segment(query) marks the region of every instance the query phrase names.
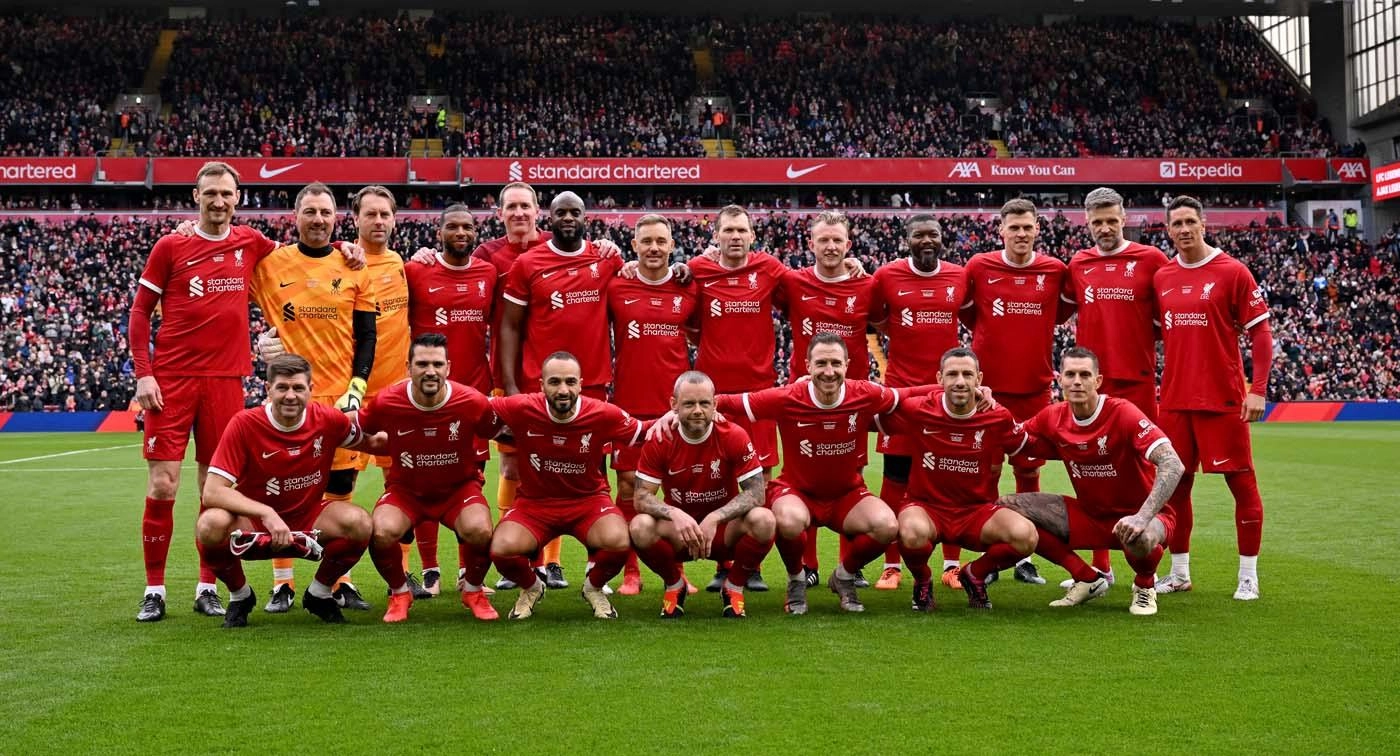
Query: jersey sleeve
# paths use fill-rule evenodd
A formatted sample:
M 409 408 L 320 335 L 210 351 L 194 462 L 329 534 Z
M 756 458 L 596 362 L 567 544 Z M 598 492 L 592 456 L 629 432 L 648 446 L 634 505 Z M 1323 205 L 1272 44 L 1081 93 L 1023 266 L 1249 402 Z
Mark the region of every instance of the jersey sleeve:
M 624 264 L 623 257 L 619 254 L 603 258 L 600 262 L 600 269 L 604 278 L 611 278 L 617 276 L 620 272 Z
M 1025 434 L 1025 447 L 1022 451 L 1027 455 L 1043 459 L 1060 459 L 1057 449 L 1050 437 L 1053 429 L 1048 428 L 1050 414 L 1042 410 L 1016 428 Z
M 382 394 L 378 394 L 368 400 L 358 411 L 358 424 L 363 433 L 372 435 L 387 428 L 382 428 L 380 414 L 382 399 Z
M 376 291 L 368 267 L 354 272 L 356 276 L 356 290 L 353 310 L 361 312 L 377 312 L 378 308 Z
M 659 486 L 663 483 L 663 477 L 667 454 L 666 446 L 664 442 L 648 440 L 642 447 L 638 464 L 635 474 L 637 478 L 653 484 Z
M 1119 405 L 1118 417 L 1119 433 L 1131 436 L 1134 447 L 1146 460 L 1158 446 L 1169 443 L 1169 439 L 1161 429 L 1149 419 L 1132 402 L 1122 401 Z
M 245 415 L 240 415 L 228 424 L 217 447 L 207 472 L 220 476 L 235 485 L 247 469 L 248 451 L 251 447 L 247 437 Z
M 751 421 L 773 420 L 779 420 L 789 392 L 787 387 L 765 389 L 755 392 L 749 392 L 738 395 L 725 395 L 730 399 L 731 414 L 736 408 Z M 732 403 L 735 399 L 739 400 L 737 406 Z M 717 404 L 717 408 L 723 405 Z
M 329 436 L 338 439 L 337 447 L 352 447 L 360 443 L 363 437 L 360 426 L 357 420 L 352 420 L 349 414 L 339 412 L 335 412 L 328 415 Z
M 281 246 L 278 242 L 267 237 L 259 230 L 250 226 L 240 226 L 245 229 L 249 238 L 248 245 L 252 248 L 251 263 L 254 266 L 265 257 Z
M 153 291 L 157 294 L 162 294 L 169 280 L 171 269 L 173 243 L 168 235 L 156 242 L 147 260 L 139 279 L 139 284 Z
M 730 432 L 725 435 L 726 445 L 725 454 L 728 461 L 736 473 L 736 480 L 741 484 L 755 475 L 762 475 L 762 467 L 750 438 L 746 431 L 740 426 L 731 424 Z
M 602 435 L 611 441 L 618 442 L 628 445 L 637 445 L 643 437 L 643 430 L 642 423 L 624 410 L 611 404 L 604 404 L 604 428 Z
M 530 291 L 529 285 L 530 273 L 526 264 L 525 255 L 515 261 L 507 274 L 503 295 L 506 300 L 524 307 L 529 307 Z
M 513 419 L 517 418 L 518 399 L 528 395 L 517 395 L 509 397 L 496 396 L 488 398 L 488 412 L 484 412 L 476 425 L 475 435 L 485 438 L 493 438 L 503 428 L 509 426 Z
M 1028 443 L 1029 435 L 1021 424 L 1016 422 L 1012 415 L 1004 408 L 997 408 L 1001 416 L 997 426 L 1003 440 L 1003 450 L 1008 457 L 1022 452 Z
M 1232 284 L 1234 289 L 1231 298 L 1234 320 L 1244 330 L 1248 330 L 1269 318 L 1270 314 L 1267 299 L 1262 288 L 1257 283 L 1253 275 L 1243 263 L 1239 263 Z

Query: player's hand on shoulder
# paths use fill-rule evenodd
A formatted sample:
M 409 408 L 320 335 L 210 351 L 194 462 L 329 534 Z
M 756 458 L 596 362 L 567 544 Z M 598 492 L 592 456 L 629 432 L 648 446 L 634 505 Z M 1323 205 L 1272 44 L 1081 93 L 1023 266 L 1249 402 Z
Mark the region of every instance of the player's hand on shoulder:
M 340 252 L 345 261 L 347 266 L 352 270 L 362 270 L 367 264 L 364 249 L 355 242 L 339 242 L 340 248 Z
M 848 275 L 854 279 L 859 279 L 867 277 L 869 275 L 862 264 L 854 258 L 848 257 L 843 260 L 843 265 Z
M 638 277 L 639 261 L 627 261 L 623 264 L 618 274 L 619 277 L 629 280 L 634 280 Z
M 158 384 L 154 376 L 145 376 L 137 380 L 135 397 L 142 409 L 149 411 L 159 411 L 163 409 L 163 398 Z
M 427 247 L 420 247 L 410 258 L 411 262 L 429 266 L 434 265 L 436 260 L 436 251 Z
M 257 345 L 259 359 L 266 362 L 286 352 L 284 345 L 277 333 L 277 329 L 273 327 L 259 335 Z
M 987 386 L 979 386 L 977 390 L 978 395 L 977 410 L 981 412 L 989 411 L 999 406 L 995 400 L 991 389 Z
M 683 285 L 689 283 L 692 279 L 692 275 L 689 267 L 686 263 L 680 262 L 672 264 L 672 274 L 678 283 Z
M 603 259 L 621 256 L 621 250 L 619 246 L 610 239 L 605 238 L 592 241 L 592 243 L 595 249 Z
M 713 262 L 718 263 L 721 261 L 721 256 L 719 248 L 712 244 L 703 251 L 700 256 Z
M 679 419 L 674 411 L 668 411 L 657 420 L 647 431 L 646 440 L 650 442 L 657 442 L 669 440 L 674 434 L 679 426 Z
M 176 235 L 186 237 L 194 237 L 197 226 L 194 221 L 186 219 L 180 222 L 172 232 Z

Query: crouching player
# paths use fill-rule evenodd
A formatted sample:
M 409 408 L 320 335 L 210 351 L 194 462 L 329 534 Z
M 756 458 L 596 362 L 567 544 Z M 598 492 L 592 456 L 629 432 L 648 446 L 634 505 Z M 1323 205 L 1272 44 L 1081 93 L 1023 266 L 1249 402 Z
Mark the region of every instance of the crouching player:
M 715 420 L 715 386 L 709 377 L 702 372 L 688 371 L 677 377 L 670 402 L 681 432 L 647 442 L 640 452 L 633 503 L 637 512 L 630 524 L 631 541 L 640 557 L 665 583 L 661 616 L 670 619 L 682 617 L 687 591 L 681 561 L 706 558 L 733 562 L 722 587 L 723 617 L 746 618 L 743 591 L 750 574 L 755 574 L 774 543 L 776 522 L 772 511 L 763 507 L 765 486 L 762 467 L 747 432 L 735 423 Z M 665 502 L 656 493 L 665 488 Z
M 905 502 L 898 512 L 898 538 L 902 555 L 915 579 L 911 607 L 916 611 L 931 611 L 934 607 L 932 572 L 928 564 L 934 545 L 941 542 L 984 552 L 982 556 L 961 569 L 960 582 L 972 609 L 991 609 L 986 587 L 996 572 L 1012 566 L 1035 551 L 1037 533 L 1033 522 L 996 502 L 998 484 L 1005 458 L 1022 452 L 1027 439 L 1008 410 L 1000 406 L 979 410 L 981 374 L 978 358 L 972 350 L 958 346 L 945 352 L 940 361 L 939 378 L 941 387 L 910 398 L 876 421 L 882 432 L 908 436 L 917 447 Z
M 383 450 L 383 437 L 366 439 L 350 416 L 331 406 L 309 403 L 312 390 L 311 366 L 303 357 L 285 353 L 268 361 L 266 375 L 268 399 L 263 406 L 242 411 L 228 425 L 215 452 L 203 492 L 205 509 L 197 522 L 197 538 L 202 555 L 231 593 L 223 627 L 244 627 L 257 601 L 240 564 L 244 560 L 299 557 L 321 562 L 314 579 L 303 595 L 303 607 L 327 623 L 345 622 L 339 606 L 332 596 L 331 586 L 362 558 L 371 536 L 370 514 L 349 502 L 326 500 L 324 494 L 337 447 L 377 453 Z
M 1175 523 L 1174 511 L 1166 505 L 1184 471 L 1183 464 L 1164 433 L 1131 402 L 1097 393 L 1103 379 L 1096 355 L 1083 347 L 1075 347 L 1063 352 L 1059 383 L 1066 401 L 1041 410 L 1026 423 L 1029 453 L 1037 457 L 1063 460 L 1075 492 L 1075 497 L 1044 493 L 1024 493 L 1003 497 L 998 503 L 1020 512 L 1037 524 L 1039 539 L 1037 553 L 1065 568 L 1075 580 L 1064 597 L 1050 606 L 1075 606 L 1104 595 L 1110 587 L 1106 576 L 1084 562 L 1072 549 L 1121 549 L 1135 574 L 1130 612 L 1136 615 L 1156 614 L 1155 572 Z
M 414 599 L 402 565 L 400 541 L 422 523 L 442 523 L 453 530 L 465 549 L 462 603 L 478 620 L 489 621 L 499 618 L 481 587 L 490 565 L 491 516 L 482 491 L 483 478 L 476 454 L 475 430 L 481 421 L 492 416 L 487 398 L 477 390 L 451 380 L 446 337 L 439 333 L 422 333 L 412 340 L 408 361 L 409 380 L 382 390 L 359 411 L 360 430 L 370 435 L 383 430 L 391 465 L 386 473 L 385 491 L 374 507 L 371 558 L 390 591 L 384 622 L 406 621 Z

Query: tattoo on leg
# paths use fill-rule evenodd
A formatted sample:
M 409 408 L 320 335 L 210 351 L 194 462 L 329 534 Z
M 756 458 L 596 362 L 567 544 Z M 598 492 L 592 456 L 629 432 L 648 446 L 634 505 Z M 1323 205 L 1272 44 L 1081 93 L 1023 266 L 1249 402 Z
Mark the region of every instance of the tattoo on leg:
M 1041 492 L 1036 493 L 1024 493 L 1002 496 L 996 503 L 1024 516 L 1038 527 L 1067 542 L 1069 536 L 1067 511 L 1063 495 Z

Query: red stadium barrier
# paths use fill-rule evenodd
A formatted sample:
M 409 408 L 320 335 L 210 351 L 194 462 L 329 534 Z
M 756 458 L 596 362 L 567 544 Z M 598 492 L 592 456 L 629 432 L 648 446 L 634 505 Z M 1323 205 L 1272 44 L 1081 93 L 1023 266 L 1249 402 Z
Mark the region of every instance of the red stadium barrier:
M 1241 158 L 967 158 L 892 159 L 672 158 L 241 158 L 220 158 L 238 169 L 244 184 L 295 186 L 316 181 L 346 185 L 383 184 L 389 185 L 470 183 L 497 185 L 519 180 L 542 185 L 983 185 L 1275 185 L 1283 182 L 1285 165 L 1296 179 L 1321 182 L 1368 183 L 1369 170 L 1364 159 L 1332 159 L 1319 176 L 1315 159 Z M 155 185 L 189 185 L 200 166 L 212 158 L 10 158 L 0 158 L 0 185 L 91 185 L 150 182 Z
M 109 413 L 97 428 L 95 432 L 135 432 L 137 428 L 135 420 L 137 412 L 133 411 L 114 411 Z

